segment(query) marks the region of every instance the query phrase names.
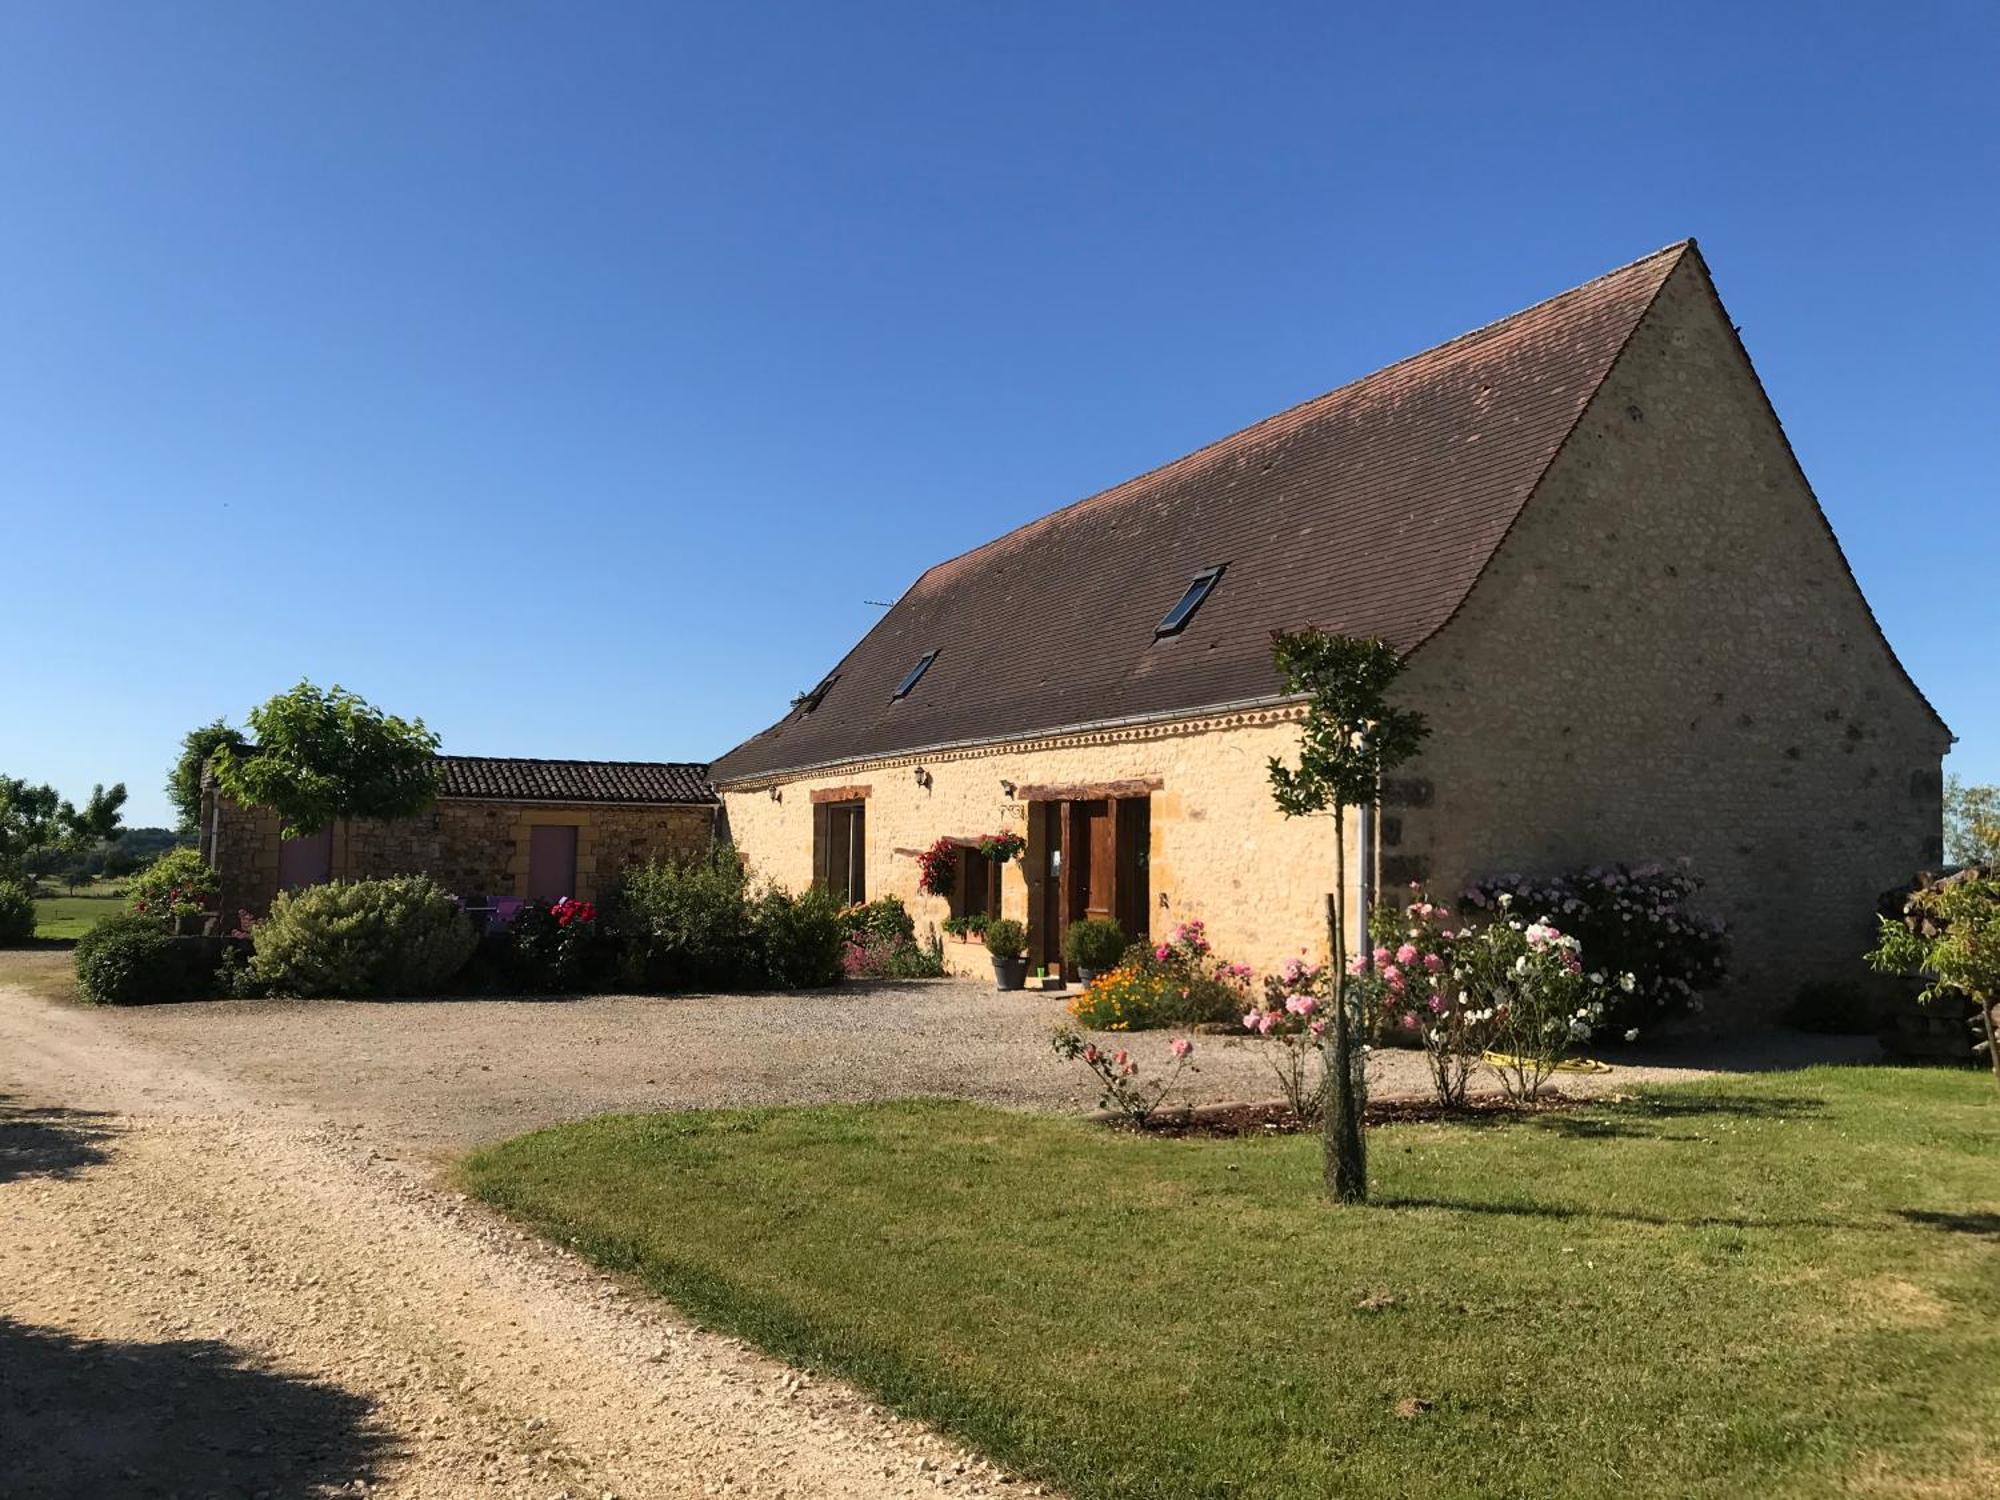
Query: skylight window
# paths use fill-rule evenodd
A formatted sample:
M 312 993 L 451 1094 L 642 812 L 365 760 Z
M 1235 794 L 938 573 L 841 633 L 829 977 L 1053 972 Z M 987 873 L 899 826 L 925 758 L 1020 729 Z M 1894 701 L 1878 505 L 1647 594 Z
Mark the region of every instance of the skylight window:
M 811 713 L 816 709 L 839 678 L 838 671 L 827 674 L 813 689 L 794 700 L 794 707 L 802 714 Z
M 892 701 L 902 699 L 910 693 L 939 654 L 939 650 L 931 650 L 921 657 L 892 694 Z
M 1180 598 L 1160 621 L 1155 630 L 1155 638 L 1175 635 L 1181 632 L 1212 590 L 1227 565 L 1223 564 L 1206 569 L 1195 575 Z

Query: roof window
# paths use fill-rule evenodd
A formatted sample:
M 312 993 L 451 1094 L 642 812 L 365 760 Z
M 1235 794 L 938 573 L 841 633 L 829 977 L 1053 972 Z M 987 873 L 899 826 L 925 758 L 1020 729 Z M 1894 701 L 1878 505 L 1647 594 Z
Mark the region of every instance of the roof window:
M 839 678 L 839 672 L 835 671 L 828 674 L 812 689 L 793 700 L 793 706 L 800 714 L 808 714 L 816 709 Z
M 939 650 L 933 649 L 922 656 L 901 682 L 892 695 L 892 701 L 900 700 L 910 693 L 939 654 Z
M 1156 626 L 1155 639 L 1179 634 L 1210 593 L 1228 565 L 1224 564 L 1208 568 L 1196 574 L 1182 595 Z

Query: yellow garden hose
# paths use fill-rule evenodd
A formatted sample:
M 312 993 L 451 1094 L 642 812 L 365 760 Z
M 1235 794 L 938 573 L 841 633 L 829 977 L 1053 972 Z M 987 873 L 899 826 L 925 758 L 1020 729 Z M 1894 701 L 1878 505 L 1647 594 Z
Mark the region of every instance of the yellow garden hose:
M 1578 1073 L 1600 1074 L 1613 1071 L 1611 1065 L 1590 1058 L 1567 1058 L 1554 1064 L 1554 1071 Z M 1497 1067 L 1532 1066 L 1534 1060 L 1519 1058 L 1514 1055 L 1495 1051 L 1487 1051 L 1482 1055 L 1485 1061 Z

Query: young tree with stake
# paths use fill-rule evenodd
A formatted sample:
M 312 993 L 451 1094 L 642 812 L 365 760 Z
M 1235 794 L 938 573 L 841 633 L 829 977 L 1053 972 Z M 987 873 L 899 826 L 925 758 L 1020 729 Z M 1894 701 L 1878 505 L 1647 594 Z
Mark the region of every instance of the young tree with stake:
M 1335 1002 L 1327 1039 L 1330 1092 L 1324 1119 L 1324 1173 L 1329 1192 L 1341 1203 L 1366 1200 L 1366 1173 L 1360 1021 L 1350 996 L 1346 955 L 1345 809 L 1376 804 L 1383 776 L 1412 757 L 1429 731 L 1422 714 L 1388 704 L 1387 693 L 1402 672 L 1402 655 L 1385 642 L 1309 630 L 1273 634 L 1273 658 L 1286 692 L 1308 697 L 1296 770 L 1274 756 L 1268 763 L 1274 801 L 1287 818 L 1331 811 L 1335 832 L 1336 870 L 1328 923 Z

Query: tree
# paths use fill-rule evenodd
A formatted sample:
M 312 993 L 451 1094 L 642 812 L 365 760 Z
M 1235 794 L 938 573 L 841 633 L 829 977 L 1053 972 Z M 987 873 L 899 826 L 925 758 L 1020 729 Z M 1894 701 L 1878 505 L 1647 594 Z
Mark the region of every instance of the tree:
M 1273 634 L 1273 659 L 1286 692 L 1308 697 L 1296 771 L 1274 756 L 1268 766 L 1274 801 L 1287 818 L 1330 812 L 1334 820 L 1336 860 L 1334 892 L 1329 901 L 1328 921 L 1334 1003 L 1328 1040 L 1329 1103 L 1324 1116 L 1324 1171 L 1328 1189 L 1339 1202 L 1359 1202 L 1367 1197 L 1360 1021 L 1348 981 L 1345 938 L 1347 917 L 1344 887 L 1346 809 L 1376 804 L 1383 776 L 1413 756 L 1429 731 L 1422 714 L 1390 705 L 1386 696 L 1402 671 L 1402 656 L 1386 642 L 1309 630 Z
M 20 870 L 31 857 L 40 853 L 73 850 L 118 837 L 122 806 L 128 794 L 122 782 L 109 788 L 96 785 L 81 812 L 48 784 L 31 785 L 22 779 L 0 776 L 0 872 Z
M 223 719 L 218 719 L 190 730 L 182 739 L 180 755 L 166 785 L 168 798 L 177 811 L 179 832 L 191 834 L 197 832 L 200 814 L 202 772 L 219 748 L 240 749 L 246 745 L 245 737 Z
M 1872 966 L 1884 972 L 1922 975 L 1927 982 L 1919 997 L 1925 1004 L 1959 997 L 1977 1007 L 1973 1025 L 1979 1036 L 1973 1050 L 1985 1052 L 1996 1086 L 2000 1088 L 2000 1045 L 1996 1045 L 1996 1011 L 2000 1011 L 2000 878 L 1977 878 L 1969 870 L 1922 887 L 1908 898 L 1901 918 L 1882 917 L 1878 945 L 1867 957 Z
M 1944 857 L 1948 863 L 1963 865 L 1981 864 L 1988 865 L 2000 864 L 2000 786 L 1986 785 L 1968 786 L 1957 775 L 1948 775 L 1944 784 Z
M 286 837 L 310 835 L 343 818 L 412 816 L 431 806 L 436 794 L 436 737 L 420 719 L 409 721 L 389 715 L 337 685 L 325 691 L 304 680 L 295 689 L 274 696 L 249 714 L 249 726 L 254 746 L 246 753 L 215 751 L 209 763 L 222 790 L 241 805 L 268 807 L 278 812 Z

